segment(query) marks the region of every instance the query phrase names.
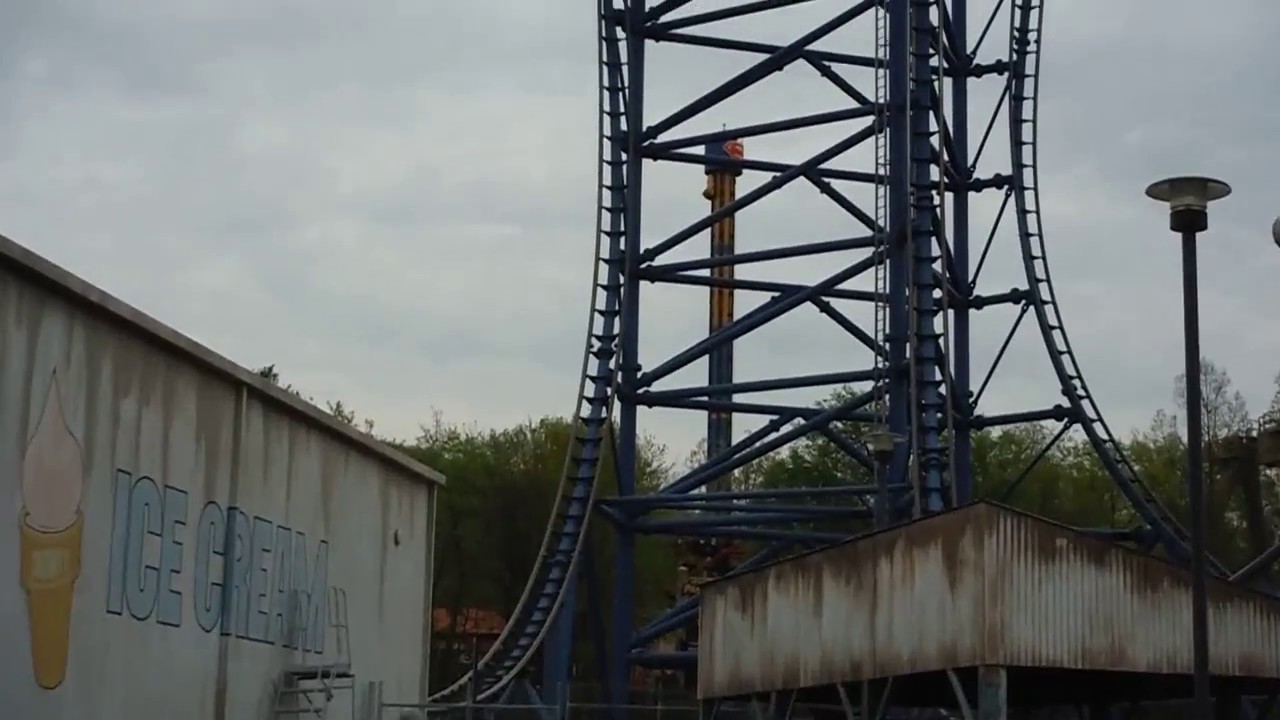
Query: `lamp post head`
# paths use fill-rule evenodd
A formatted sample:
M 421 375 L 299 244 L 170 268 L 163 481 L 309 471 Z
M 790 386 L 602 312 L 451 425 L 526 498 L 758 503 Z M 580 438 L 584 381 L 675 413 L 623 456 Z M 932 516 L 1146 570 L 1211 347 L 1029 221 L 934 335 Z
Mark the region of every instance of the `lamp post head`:
M 1278 248 L 1280 245 L 1280 217 L 1278 217 L 1273 223 L 1271 229 L 1273 239 Z
M 904 439 L 882 426 L 877 426 L 865 435 L 865 442 L 874 457 L 882 461 L 887 460 L 892 457 L 896 444 Z
M 1207 229 L 1207 207 L 1210 202 L 1227 197 L 1231 192 L 1230 186 L 1224 182 L 1211 178 L 1199 176 L 1180 176 L 1163 179 L 1153 183 L 1147 187 L 1146 194 L 1149 198 L 1168 203 L 1170 210 L 1170 229 L 1176 232 L 1198 232 Z
M 1227 197 L 1231 192 L 1230 186 L 1224 182 L 1212 178 L 1197 176 L 1182 176 L 1168 178 L 1152 183 L 1146 190 L 1146 194 L 1153 199 L 1169 203 L 1171 211 L 1186 207 L 1205 209 L 1209 202 Z

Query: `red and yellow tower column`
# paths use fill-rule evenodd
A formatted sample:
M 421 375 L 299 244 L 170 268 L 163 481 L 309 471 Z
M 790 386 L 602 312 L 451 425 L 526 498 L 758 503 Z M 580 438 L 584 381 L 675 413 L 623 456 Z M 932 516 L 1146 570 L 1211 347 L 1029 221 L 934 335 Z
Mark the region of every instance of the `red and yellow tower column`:
M 745 146 L 739 139 L 720 143 L 708 143 L 705 148 L 706 162 L 706 184 L 703 194 L 710 203 L 710 211 L 716 214 L 736 199 L 736 183 L 742 169 L 729 161 L 743 159 Z M 709 300 L 709 335 L 714 335 L 734 320 L 733 263 L 712 266 L 711 275 L 713 279 Z M 728 449 L 733 443 L 732 414 L 723 409 L 711 408 L 708 413 L 706 442 L 708 457 L 714 457 Z M 735 219 L 732 213 L 716 221 L 710 231 L 710 258 L 731 258 L 735 251 Z M 709 356 L 708 385 L 723 386 L 733 382 L 733 351 L 732 342 L 713 349 Z M 712 402 L 729 403 L 732 399 L 732 393 L 714 392 L 708 396 Z M 726 476 L 707 491 L 729 490 L 730 478 Z

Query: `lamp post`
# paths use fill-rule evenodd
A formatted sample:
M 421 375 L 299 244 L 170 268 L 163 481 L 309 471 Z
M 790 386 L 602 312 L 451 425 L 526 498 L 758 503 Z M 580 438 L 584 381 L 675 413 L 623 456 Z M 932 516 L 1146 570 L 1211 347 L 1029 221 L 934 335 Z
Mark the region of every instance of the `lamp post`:
M 1198 720 L 1210 720 L 1212 713 L 1209 678 L 1209 642 L 1207 600 L 1207 565 L 1205 552 L 1204 531 L 1207 521 L 1204 497 L 1202 403 L 1196 242 L 1198 233 L 1207 229 L 1207 204 L 1230 195 L 1231 189 L 1226 183 L 1211 178 L 1189 176 L 1168 178 L 1151 184 L 1146 190 L 1148 197 L 1169 204 L 1171 231 L 1181 234 L 1184 320 L 1185 378 L 1187 425 L 1187 471 L 1191 526 L 1193 681 L 1195 715 Z

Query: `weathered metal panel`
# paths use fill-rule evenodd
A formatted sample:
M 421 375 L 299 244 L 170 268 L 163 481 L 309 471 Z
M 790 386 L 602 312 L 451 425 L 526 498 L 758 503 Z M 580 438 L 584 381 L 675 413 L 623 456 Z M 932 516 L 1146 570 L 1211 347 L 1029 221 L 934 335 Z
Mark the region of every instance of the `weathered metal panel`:
M 1191 671 L 1190 586 L 1188 574 L 1156 559 L 1088 538 L 1063 527 L 997 506 L 981 504 L 894 529 L 849 544 L 800 557 L 703 588 L 699 655 L 699 695 L 719 697 L 983 664 L 1183 674 Z M 1222 675 L 1280 678 L 1280 602 L 1216 581 L 1210 585 L 1212 672 Z
M 988 506 L 981 513 L 990 519 L 986 542 L 986 588 L 991 613 L 987 619 L 991 641 L 984 653 L 1001 664 L 1064 668 L 1183 674 L 1192 671 L 1190 576 L 1187 572 L 1154 558 L 1078 535 L 1066 528 Z M 1280 602 L 1226 583 L 1210 582 L 1210 669 L 1215 675 L 1280 678 Z
M 181 717 L 212 720 L 268 717 L 273 683 L 286 664 L 337 659 L 337 634 L 329 626 L 329 589 L 346 590 L 352 661 L 358 677 L 383 681 L 392 697 L 419 698 L 423 690 L 434 495 L 442 477 L 409 461 L 0 237 L 0 496 L 10 518 L 0 544 L 0 628 L 0 698 L 11 716 L 40 720 L 71 717 Z M 300 649 L 287 647 L 291 602 L 297 598 L 308 633 Z M 337 698 L 334 717 L 345 717 L 346 698 Z
M 975 530 L 956 515 L 940 516 L 916 533 L 889 532 L 768 567 L 759 572 L 703 587 L 699 644 L 699 694 L 708 697 L 825 684 L 855 678 L 875 677 L 975 663 L 982 629 L 982 576 L 975 564 L 982 559 Z

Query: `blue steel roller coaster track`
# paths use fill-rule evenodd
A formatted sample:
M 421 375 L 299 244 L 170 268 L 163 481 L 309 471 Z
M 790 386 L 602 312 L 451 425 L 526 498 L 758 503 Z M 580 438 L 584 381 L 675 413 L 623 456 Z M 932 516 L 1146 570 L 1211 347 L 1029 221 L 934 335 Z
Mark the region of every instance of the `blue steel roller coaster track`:
M 883 423 L 895 432 L 910 431 L 917 460 L 899 444 L 886 472 L 876 471 L 877 493 L 894 487 L 896 508 L 915 495 L 916 515 L 972 500 L 969 434 L 974 429 L 1050 419 L 1081 430 L 1143 525 L 1138 533 L 1112 532 L 1179 560 L 1187 557 L 1188 535 L 1140 478 L 1103 419 L 1068 340 L 1049 272 L 1040 208 L 1037 160 L 1037 118 L 1043 0 L 1008 0 L 1008 60 L 982 64 L 975 59 L 991 22 L 971 50 L 967 44 L 965 0 L 869 0 L 834 11 L 832 19 L 790 45 L 781 46 L 680 33 L 680 29 L 809 2 L 805 0 L 759 0 L 669 19 L 692 0 L 599 0 L 599 197 L 590 311 L 573 432 L 554 508 L 534 568 L 502 634 L 469 673 L 431 696 L 433 704 L 499 700 L 543 648 L 544 683 L 566 681 L 572 628 L 569 622 L 591 514 L 602 514 L 618 529 L 612 635 L 632 639 L 613 647 L 608 661 L 613 703 L 623 703 L 629 663 L 689 667 L 693 653 L 646 654 L 647 643 L 696 619 L 697 599 L 687 598 L 637 630 L 633 626 L 633 544 L 637 514 L 620 501 L 635 500 L 636 407 L 650 405 L 641 392 L 646 379 L 707 352 L 717 333 L 732 341 L 790 307 L 809 301 L 887 360 L 889 370 L 876 376 L 877 390 L 832 409 L 775 411 L 773 420 L 656 494 L 658 508 L 808 432 L 822 432 L 863 466 L 868 466 L 866 449 L 822 425 L 837 420 L 870 420 L 858 409 L 888 397 Z M 737 288 L 777 293 L 774 298 L 672 359 L 641 375 L 637 357 L 638 287 L 648 264 L 662 252 L 798 177 L 807 180 L 875 233 L 871 257 L 804 288 L 739 281 Z M 792 165 L 737 159 L 740 168 L 775 173 L 772 179 L 654 247 L 640 248 L 642 160 L 698 161 L 681 148 L 871 115 L 875 122 L 806 162 Z M 922 305 L 908 302 L 908 285 L 936 281 L 938 260 L 965 266 L 961 275 L 943 278 L 932 291 L 954 279 L 973 308 L 1005 301 L 1034 317 L 1067 405 L 995 417 L 976 414 L 969 401 L 968 310 L 950 353 L 932 324 L 935 312 L 921 328 Z M 856 102 L 860 108 L 657 142 L 658 136 L 738 90 L 797 61 L 805 62 Z M 959 196 L 989 188 L 1004 191 L 999 218 L 1012 203 L 1027 288 L 978 298 L 968 274 L 967 202 L 953 205 L 959 216 L 949 248 L 932 197 L 940 187 Z M 763 55 L 764 59 L 657 124 L 643 126 L 644 45 L 658 40 Z M 954 77 L 1003 76 L 1002 102 L 1007 104 L 1010 173 L 980 178 L 968 153 L 966 81 L 955 82 L 949 124 L 939 94 L 920 80 L 942 72 L 945 55 Z M 880 263 L 888 267 L 887 294 L 870 298 L 888 308 L 888 332 L 883 338 L 856 331 L 825 299 L 845 280 Z M 647 532 L 775 541 L 734 571 L 744 571 L 780 555 L 795 542 L 824 543 L 842 536 L 744 528 L 744 520 L 721 523 L 704 515 L 701 523 L 651 524 Z M 866 12 L 877 14 L 877 57 L 869 58 L 811 49 L 815 39 Z M 872 173 L 822 170 L 824 163 L 875 135 L 888 138 L 888 165 Z M 887 186 L 888 217 L 872 219 L 833 188 L 830 178 Z M 883 71 L 887 101 L 864 96 L 830 68 L 840 64 Z M 913 334 L 912 356 L 937 359 L 939 373 L 920 372 L 909 393 L 892 370 L 907 352 L 906 332 Z M 939 416 L 956 423 L 951 474 L 938 468 Z M 618 498 L 601 497 L 600 479 L 607 444 L 616 444 Z M 697 500 L 703 513 L 718 509 L 713 501 L 775 500 L 786 493 L 717 492 Z M 759 412 L 758 407 L 707 402 L 672 405 L 709 411 Z M 780 382 L 731 383 L 737 391 L 805 386 Z M 955 165 L 930 169 L 942 150 L 930 144 L 935 134 Z M 768 509 L 753 520 L 778 524 L 791 516 Z M 906 234 L 897 272 L 890 257 L 900 246 L 882 241 Z M 737 263 L 770 259 L 769 250 L 736 255 Z M 811 500 L 840 492 L 831 487 L 809 490 Z M 980 156 L 998 116 L 993 115 L 976 155 Z M 931 115 L 944 130 L 931 129 Z M 851 290 L 845 297 L 868 300 Z

